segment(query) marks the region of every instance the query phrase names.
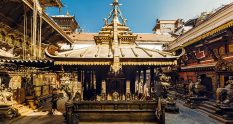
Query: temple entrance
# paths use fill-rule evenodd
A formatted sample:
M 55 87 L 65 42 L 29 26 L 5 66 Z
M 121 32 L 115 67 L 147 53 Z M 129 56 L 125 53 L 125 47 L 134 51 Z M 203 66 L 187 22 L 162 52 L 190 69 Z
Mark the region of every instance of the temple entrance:
M 108 98 L 109 96 L 111 100 L 117 92 L 118 96 L 119 94 L 118 99 L 119 100 L 123 100 L 123 96 L 125 96 L 125 78 L 111 78 L 107 79 L 107 86 L 106 84 L 107 89 L 106 87 Z

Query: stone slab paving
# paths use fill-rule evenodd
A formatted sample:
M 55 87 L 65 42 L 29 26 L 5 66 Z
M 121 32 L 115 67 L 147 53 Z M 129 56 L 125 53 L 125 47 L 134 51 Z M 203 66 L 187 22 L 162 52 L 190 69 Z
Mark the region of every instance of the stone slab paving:
M 222 124 L 222 123 L 209 117 L 207 117 L 209 116 L 203 113 L 198 111 L 199 110 L 192 109 L 185 107 L 181 104 L 184 104 L 181 102 L 177 102 L 177 106 L 179 107 L 180 111 L 180 113 L 178 114 L 166 113 L 166 124 Z

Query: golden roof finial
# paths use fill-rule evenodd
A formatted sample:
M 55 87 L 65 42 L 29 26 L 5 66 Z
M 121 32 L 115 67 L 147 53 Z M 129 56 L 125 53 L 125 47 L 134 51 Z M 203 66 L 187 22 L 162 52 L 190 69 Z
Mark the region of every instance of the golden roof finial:
M 66 15 L 69 16 L 70 14 L 68 10 L 67 9 Z

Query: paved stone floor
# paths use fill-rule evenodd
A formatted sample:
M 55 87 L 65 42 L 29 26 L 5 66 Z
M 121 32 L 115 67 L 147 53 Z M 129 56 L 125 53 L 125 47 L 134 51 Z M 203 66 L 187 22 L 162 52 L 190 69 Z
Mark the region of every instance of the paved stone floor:
M 216 121 L 204 114 L 196 110 L 192 110 L 188 108 L 183 106 L 182 104 L 178 102 L 177 104 L 180 109 L 180 113 L 178 114 L 176 114 L 166 113 L 166 124 L 221 124 L 220 122 Z M 48 107 L 41 111 L 37 112 L 33 112 L 24 117 L 21 118 L 9 124 L 64 124 L 64 120 L 63 116 L 61 112 L 56 111 L 54 115 L 48 115 L 48 112 L 45 110 L 49 110 L 50 105 L 48 105 Z M 65 101 L 67 100 L 65 99 L 63 99 L 58 102 L 59 111 L 64 111 L 64 106 L 63 108 L 64 102 Z M 136 124 L 134 123 L 123 123 L 126 124 Z M 113 124 L 117 124 L 119 123 L 115 123 Z M 85 124 L 87 124 L 86 122 Z M 99 122 L 98 124 L 100 124 Z
M 166 124 L 221 124 L 220 122 L 213 119 L 209 117 L 205 114 L 200 112 L 197 110 L 190 109 L 186 107 L 184 107 L 182 102 L 178 101 L 177 103 L 177 107 L 178 106 L 180 110 L 179 114 L 176 114 L 166 113 Z

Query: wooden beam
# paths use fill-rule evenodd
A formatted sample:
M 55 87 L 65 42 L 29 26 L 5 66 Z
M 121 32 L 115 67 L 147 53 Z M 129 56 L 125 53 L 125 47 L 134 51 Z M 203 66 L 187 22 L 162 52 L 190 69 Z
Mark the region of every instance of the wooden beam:
M 42 41 L 44 42 L 48 41 L 54 34 L 55 36 L 56 31 L 53 30 L 52 33 L 51 33 Z
M 16 7 L 12 7 L 11 11 L 6 14 L 6 17 L 8 17 L 17 11 L 17 10 L 24 5 L 21 4 L 17 4 L 17 6 Z
M 23 14 L 24 16 L 24 13 L 20 13 L 19 15 L 12 24 L 12 25 L 9 26 L 12 27 L 10 28 L 17 29 L 18 26 L 23 22 L 24 18 Z

